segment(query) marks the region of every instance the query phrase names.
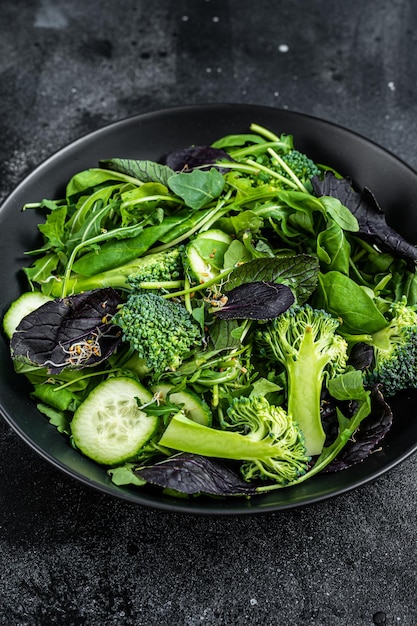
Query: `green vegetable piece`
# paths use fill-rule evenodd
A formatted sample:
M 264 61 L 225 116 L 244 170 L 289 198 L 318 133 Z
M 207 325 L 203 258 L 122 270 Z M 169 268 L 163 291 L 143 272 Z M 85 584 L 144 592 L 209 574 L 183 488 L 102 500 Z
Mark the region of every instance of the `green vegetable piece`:
M 331 271 L 319 275 L 318 289 L 314 299 L 314 307 L 323 308 L 336 317 L 340 317 L 343 322 L 343 331 L 356 334 L 371 333 L 381 329 L 387 325 L 387 321 L 376 305 L 374 300 L 368 292 L 349 277 L 337 271 Z
M 232 241 L 231 236 L 218 229 L 212 229 L 203 232 L 190 242 L 186 249 L 186 263 L 190 270 L 193 278 L 199 283 L 203 283 L 215 277 L 224 266 L 224 257 L 227 250 Z
M 104 168 L 116 171 L 131 177 L 136 178 L 143 183 L 154 182 L 159 182 L 166 186 L 168 180 L 174 173 L 172 169 L 168 167 L 149 160 L 140 160 L 113 158 L 115 159 L 101 160 L 100 165 Z
M 153 435 L 158 425 L 158 419 L 145 413 L 139 406 L 152 400 L 152 394 L 138 382 L 130 378 L 118 377 L 107 380 L 101 383 L 95 388 L 78 408 L 71 423 L 71 430 L 74 443 L 79 450 L 88 457 L 100 464 L 109 465 L 120 464 L 134 457 Z
M 403 300 L 392 304 L 386 314 L 388 325 L 371 335 L 348 336 L 350 342 L 362 342 L 372 346 L 374 355 L 373 363 L 365 374 L 366 379 L 370 384 L 380 383 L 385 396 L 390 397 L 402 390 L 417 388 L 417 311 L 415 306 L 407 306 L 406 302 Z
M 309 458 L 306 453 L 302 435 L 296 424 L 281 407 L 274 407 L 264 398 L 255 396 L 250 398 L 243 397 L 234 399 L 226 415 L 224 427 L 231 430 L 218 430 L 195 423 L 180 413 L 173 416 L 159 443 L 165 447 L 210 457 L 243 461 L 241 472 L 245 480 L 267 479 L 281 484 L 285 484 L 295 479 L 306 471 Z
M 216 168 L 212 168 L 208 171 L 198 170 L 196 169 L 188 173 L 178 173 L 168 178 L 168 185 L 171 190 L 183 199 L 186 205 L 196 210 L 202 209 L 215 199 L 219 197 L 225 185 L 225 179 Z
M 151 389 L 153 392 L 158 394 L 163 402 L 168 398 L 171 403 L 178 405 L 179 410 L 182 410 L 186 417 L 200 424 L 207 426 L 211 426 L 212 422 L 212 413 L 207 403 L 200 395 L 188 389 L 182 389 L 179 391 L 172 391 L 176 388 L 172 385 L 164 383 L 159 383 Z
M 192 317 L 181 303 L 172 302 L 155 293 L 143 292 L 132 292 L 114 317 L 112 321 L 122 329 L 124 340 L 130 342 L 131 346 L 138 352 L 139 358 L 144 359 L 147 366 L 157 375 L 167 370 L 176 370 L 190 351 L 194 347 L 201 341 L 201 332 L 199 327 Z
M 316 310 L 307 304 L 302 307 L 293 307 L 258 331 L 256 340 L 263 350 L 264 355 L 275 364 L 280 364 L 285 368 L 288 388 L 288 411 L 298 423 L 304 435 L 307 453 L 312 456 L 321 454 L 325 440 L 325 435 L 321 421 L 320 410 L 321 393 L 327 378 L 340 374 L 345 370 L 347 359 L 347 342 L 336 332 L 341 322 L 322 310 Z

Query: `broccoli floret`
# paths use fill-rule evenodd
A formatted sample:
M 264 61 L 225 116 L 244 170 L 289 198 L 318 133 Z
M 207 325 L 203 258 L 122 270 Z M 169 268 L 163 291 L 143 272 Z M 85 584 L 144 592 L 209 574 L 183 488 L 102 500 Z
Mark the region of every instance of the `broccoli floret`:
M 146 291 L 129 293 L 126 301 L 113 318 L 113 322 L 120 327 L 123 333 L 123 339 L 128 342 L 137 351 L 140 358 L 145 360 L 147 366 L 157 375 L 167 370 L 174 370 L 179 367 L 185 357 L 193 347 L 199 343 L 201 339 L 200 328 L 182 304 L 166 300 L 162 296 Z
M 283 409 L 269 404 L 265 398 L 260 396 L 234 398 L 227 412 L 223 425 L 228 430 L 219 430 L 198 424 L 188 419 L 181 413 L 173 416 L 159 443 L 162 446 L 176 450 L 210 457 L 242 461 L 241 472 L 246 481 L 257 479 L 268 479 L 280 484 L 287 484 L 295 480 L 307 470 L 309 458 L 306 452 L 303 436 L 297 425 Z
M 283 161 L 288 165 L 301 182 L 306 183 L 314 176 L 319 176 L 321 172 L 317 165 L 305 154 L 293 149 L 282 157 Z
M 382 385 L 384 395 L 388 397 L 395 395 L 398 391 L 417 387 L 417 312 L 415 307 L 407 306 L 404 300 L 392 304 L 387 314 L 388 325 L 368 337 L 361 337 L 361 340 L 373 347 L 374 358 L 371 366 L 365 377 L 369 383 L 378 383 Z
M 141 283 L 150 282 L 167 282 L 179 280 L 183 274 L 182 259 L 182 247 L 176 247 L 163 252 L 152 254 L 142 258 L 143 263 L 137 264 L 135 271 L 128 275 L 127 282 L 131 289 L 137 289 Z
M 176 247 L 168 250 L 142 256 L 121 266 L 90 276 L 73 275 L 68 281 L 67 288 L 67 293 L 77 293 L 98 288 L 110 287 L 127 291 L 137 288 L 143 282 L 156 282 L 168 288 L 170 282 L 172 287 L 179 288 L 178 280 L 183 276 L 182 261 L 182 247 Z M 52 287 L 51 296 L 56 297 L 61 297 L 62 281 L 56 281 Z
M 321 393 L 328 379 L 342 373 L 346 369 L 348 343 L 336 332 L 341 322 L 323 310 L 315 309 L 307 305 L 293 307 L 258 330 L 256 340 L 264 356 L 276 367 L 277 363 L 283 367 L 287 383 L 287 409 L 300 426 L 305 438 L 307 453 L 312 456 L 320 454 L 325 441 L 325 433 L 321 422 L 320 407 Z

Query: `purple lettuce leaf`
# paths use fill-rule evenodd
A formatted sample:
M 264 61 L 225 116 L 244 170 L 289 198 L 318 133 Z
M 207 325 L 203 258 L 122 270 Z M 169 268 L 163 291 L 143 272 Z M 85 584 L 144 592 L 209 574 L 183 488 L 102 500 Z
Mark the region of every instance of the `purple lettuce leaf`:
M 220 308 L 213 311 L 217 318 L 226 320 L 239 319 L 269 320 L 278 316 L 284 312 L 296 301 L 292 291 L 288 286 L 271 282 L 258 281 L 258 282 L 244 283 L 225 293 L 227 297 L 227 302 Z
M 25 359 L 36 365 L 45 366 L 51 374 L 57 374 L 67 367 L 76 367 L 81 368 L 95 365 L 105 360 L 114 352 L 121 342 L 121 330 L 110 322 L 122 300 L 120 295 L 110 287 L 85 292 L 47 302 L 43 305 L 22 319 L 11 339 L 11 352 L 13 359 L 20 360 Z
M 358 221 L 359 229 L 355 234 L 377 247 L 382 251 L 387 252 L 398 258 L 404 258 L 413 270 L 417 261 L 417 247 L 408 242 L 405 238 L 387 224 L 385 216 L 372 192 L 366 186 L 361 193 L 354 190 L 350 180 L 337 178 L 333 173 L 327 171 L 323 181 L 316 176 L 311 180 L 316 196 L 330 196 L 339 199 L 341 203 L 349 209 Z
M 177 172 L 186 172 L 191 171 L 196 168 L 205 169 L 212 167 L 217 168 L 222 175 L 228 170 L 216 164 L 220 161 L 232 161 L 231 157 L 226 151 L 208 146 L 202 146 L 193 146 L 172 151 L 165 156 L 165 165 Z
M 186 453 L 180 453 L 148 467 L 143 467 L 135 470 L 135 475 L 149 483 L 165 489 L 171 489 L 187 495 L 197 495 L 201 494 L 219 496 L 248 496 L 256 494 L 256 488 L 243 481 L 233 470 L 219 461 L 198 455 Z

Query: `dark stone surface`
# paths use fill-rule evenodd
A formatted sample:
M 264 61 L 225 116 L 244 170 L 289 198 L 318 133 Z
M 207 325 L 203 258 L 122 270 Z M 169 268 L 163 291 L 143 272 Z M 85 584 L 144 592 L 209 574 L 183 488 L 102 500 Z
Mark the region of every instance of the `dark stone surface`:
M 416 467 L 415 456 L 376 482 L 335 500 L 295 511 L 257 517 L 222 519 L 164 514 L 105 497 L 56 471 L 34 453 L 0 420 L 0 625 L 101 625 L 216 625 L 357 626 L 377 624 L 412 626 L 417 623 L 416 576 Z M 2 0 L 0 7 L 0 194 L 2 198 L 44 158 L 74 139 L 119 118 L 175 105 L 214 102 L 245 102 L 283 107 L 315 115 L 351 128 L 390 149 L 412 166 L 417 167 L 416 137 L 417 95 L 417 4 L 410 0 L 336 1 L 199 0 L 145 1 L 28 0 L 21 2 Z

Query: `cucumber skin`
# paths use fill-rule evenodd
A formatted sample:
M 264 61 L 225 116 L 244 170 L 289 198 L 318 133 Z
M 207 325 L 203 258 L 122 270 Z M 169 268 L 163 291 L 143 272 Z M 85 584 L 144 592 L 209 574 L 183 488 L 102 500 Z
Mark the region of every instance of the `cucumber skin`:
M 159 420 L 156 416 L 150 416 L 139 410 L 136 417 L 142 421 L 142 427 L 137 434 L 132 427 L 132 436 L 136 435 L 135 439 L 129 438 L 125 446 L 112 446 L 111 437 L 103 443 L 103 437 L 97 431 L 97 426 L 99 421 L 98 414 L 99 409 L 106 410 L 106 406 L 113 409 L 118 404 L 111 404 L 125 399 L 131 403 L 132 409 L 137 407 L 136 398 L 142 403 L 146 403 L 152 399 L 152 394 L 140 383 L 132 378 L 126 377 L 116 377 L 108 379 L 97 385 L 75 412 L 71 424 L 72 437 L 75 445 L 85 456 L 102 465 L 112 466 L 121 464 L 133 459 L 144 445 L 149 441 L 157 429 Z M 122 426 L 123 418 L 112 413 L 116 424 L 118 419 Z

